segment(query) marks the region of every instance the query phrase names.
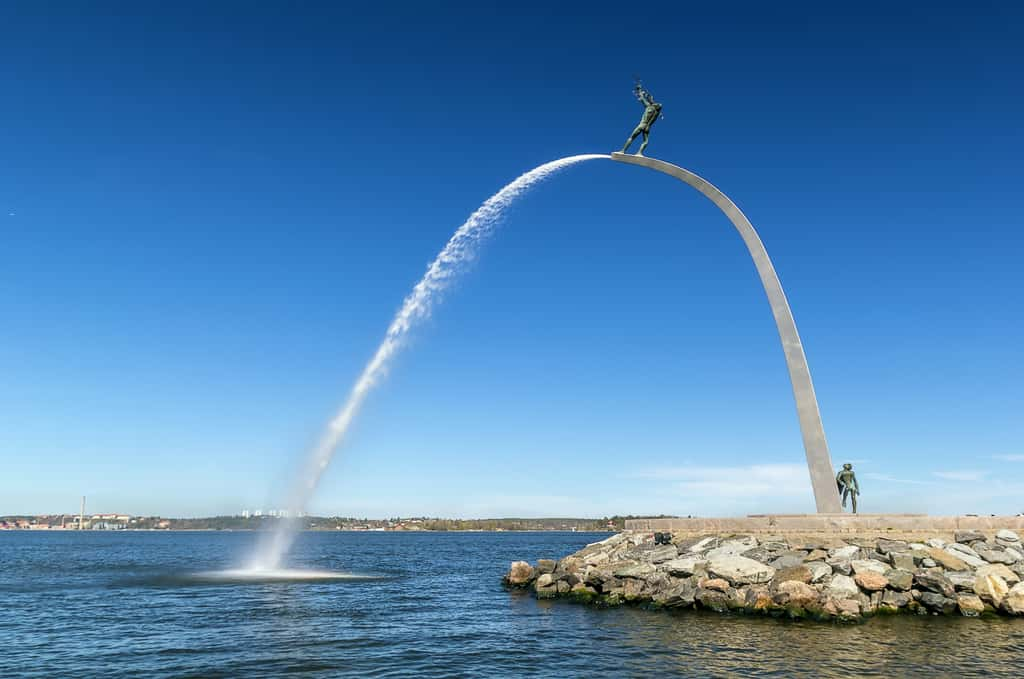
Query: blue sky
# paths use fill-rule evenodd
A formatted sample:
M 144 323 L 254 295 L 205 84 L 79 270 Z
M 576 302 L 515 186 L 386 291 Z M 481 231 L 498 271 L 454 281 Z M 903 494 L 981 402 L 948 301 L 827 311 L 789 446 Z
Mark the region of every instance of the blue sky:
M 520 173 L 551 159 L 619 148 L 642 111 L 629 92 L 637 72 L 665 107 L 647 152 L 699 172 L 730 195 L 760 231 L 790 299 L 810 363 L 834 462 L 853 461 L 863 486 L 863 511 L 1024 512 L 1024 372 L 1020 198 L 1024 108 L 1020 8 L 926 4 L 647 6 L 644 12 L 582 4 L 353 5 L 262 3 L 68 3 L 60 8 L 7 2 L 0 17 L 0 513 L 73 511 L 83 493 L 94 510 L 202 516 L 278 506 L 291 475 L 374 351 L 397 307 L 451 233 L 479 203 Z M 568 169 L 526 196 L 372 395 L 310 509 L 348 515 L 602 515 L 615 513 L 732 514 L 814 510 L 791 392 L 772 318 L 749 257 L 728 221 L 703 197 L 668 178 L 600 160 Z

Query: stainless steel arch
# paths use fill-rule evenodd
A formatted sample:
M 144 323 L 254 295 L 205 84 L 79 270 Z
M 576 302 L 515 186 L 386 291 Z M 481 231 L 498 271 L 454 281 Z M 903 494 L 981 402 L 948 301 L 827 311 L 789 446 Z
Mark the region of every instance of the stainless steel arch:
M 793 389 L 817 511 L 821 513 L 840 513 L 841 509 L 833 468 L 821 420 L 819 408 L 802 344 L 788 302 L 777 275 L 761 240 L 750 222 L 732 201 L 714 186 L 694 173 L 672 164 L 652 158 L 612 152 L 611 158 L 620 162 L 637 165 L 661 172 L 680 180 L 694 188 L 711 200 L 730 220 L 746 244 L 762 282 L 775 319 L 782 344 Z

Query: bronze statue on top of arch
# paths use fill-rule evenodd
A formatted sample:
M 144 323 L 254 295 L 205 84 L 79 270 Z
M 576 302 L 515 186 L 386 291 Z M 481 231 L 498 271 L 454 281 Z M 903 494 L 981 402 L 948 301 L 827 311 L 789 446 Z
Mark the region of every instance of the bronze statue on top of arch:
M 643 141 L 636 155 L 642 156 L 649 142 L 650 129 L 653 125 L 662 115 L 662 105 L 654 100 L 653 96 L 643 86 L 641 82 L 637 79 L 634 89 L 634 95 L 645 107 L 641 120 L 631 134 L 622 148 L 621 153 L 625 154 L 630 146 L 638 136 L 642 135 Z

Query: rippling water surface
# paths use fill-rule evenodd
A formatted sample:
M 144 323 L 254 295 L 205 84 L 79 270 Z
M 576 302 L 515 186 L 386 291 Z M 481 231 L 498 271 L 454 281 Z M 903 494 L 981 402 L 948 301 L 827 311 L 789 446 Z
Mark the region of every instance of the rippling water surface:
M 305 533 L 298 539 L 290 566 L 359 576 L 298 581 L 209 576 L 209 572 L 235 568 L 252 552 L 255 533 L 46 533 L 0 532 L 0 677 L 179 676 L 205 677 L 334 676 L 506 677 L 645 676 L 672 674 L 688 676 L 1024 676 L 1024 619 L 979 620 L 902 617 L 876 619 L 853 626 L 707 614 L 651 612 L 635 608 L 598 609 L 561 602 L 538 602 L 528 595 L 503 591 L 499 580 L 511 560 L 562 556 L 607 535 L 560 533 Z

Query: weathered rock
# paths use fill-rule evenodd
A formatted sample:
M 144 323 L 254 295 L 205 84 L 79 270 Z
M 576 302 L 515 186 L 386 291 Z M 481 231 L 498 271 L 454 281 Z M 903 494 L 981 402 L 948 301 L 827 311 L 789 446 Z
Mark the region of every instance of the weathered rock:
M 856 558 L 860 551 L 860 547 L 853 545 L 849 545 L 844 547 L 829 550 L 829 559 L 826 561 L 848 561 Z
M 524 561 L 516 561 L 511 563 L 510 569 L 505 579 L 508 584 L 514 586 L 524 586 L 529 584 L 534 578 L 534 570 L 530 564 Z
M 614 576 L 620 578 L 630 578 L 634 579 L 643 578 L 655 573 L 657 569 L 653 564 L 647 563 L 630 563 L 628 562 L 613 571 Z
M 878 553 L 887 555 L 891 552 L 905 552 L 908 548 L 908 543 L 904 541 L 881 538 L 877 540 L 876 547 Z
M 974 591 L 977 595 L 994 606 L 998 608 L 1004 598 L 1009 591 L 1009 588 L 1005 580 L 998 575 L 994 574 L 976 576 Z
M 772 560 L 771 553 L 763 547 L 760 546 L 741 553 L 740 555 L 763 563 L 767 563 Z
M 701 605 L 717 612 L 722 612 L 727 611 L 730 607 L 730 598 L 726 593 L 714 590 L 699 588 L 695 594 L 695 598 Z
M 986 536 L 980 532 L 975 530 L 959 530 L 954 533 L 955 543 L 968 544 L 979 541 L 986 541 Z
M 545 574 L 552 573 L 556 566 L 556 561 L 549 559 L 539 559 L 537 562 L 536 571 L 540 574 Z
M 851 561 L 851 566 L 855 574 L 858 574 L 871 571 L 880 575 L 885 573 L 887 569 L 886 565 L 878 561 L 871 559 L 860 559 Z
M 859 593 L 859 589 L 854 579 L 848 576 L 836 574 L 832 577 L 826 589 L 827 593 L 834 598 L 838 600 L 853 598 Z
M 691 606 L 694 602 L 695 598 L 696 588 L 688 581 L 676 581 L 678 582 L 667 589 L 652 596 L 652 600 L 666 607 L 673 608 Z
M 820 549 L 813 549 L 808 551 L 808 555 L 804 557 L 804 563 L 811 562 L 820 561 L 824 561 L 827 557 L 827 551 Z
M 953 613 L 957 607 L 957 601 L 955 598 L 947 597 L 935 592 L 927 591 L 920 594 L 919 602 L 930 611 L 947 615 Z
M 708 573 L 726 580 L 734 585 L 766 583 L 775 576 L 775 568 L 738 555 L 728 556 L 713 557 L 708 561 L 707 568 Z
M 929 557 L 921 559 L 921 566 L 929 569 L 936 568 L 938 564 L 937 565 L 936 561 Z
M 947 544 L 946 541 L 940 538 L 931 538 L 926 540 L 925 539 L 925 544 L 929 547 L 937 549 L 941 549 Z
M 943 550 L 963 561 L 971 567 L 976 568 L 985 565 L 987 562 L 982 559 L 973 549 L 968 546 L 957 543 L 953 543 L 946 546 Z
M 691 541 L 685 541 L 678 545 L 680 554 L 687 553 L 697 553 L 711 549 L 715 547 L 719 544 L 719 538 L 713 537 L 706 537 Z
M 996 532 L 995 540 L 998 544 L 1015 548 L 1021 544 L 1021 540 L 1017 533 L 1011 530 L 1003 529 Z
M 805 607 L 811 604 L 817 603 L 818 597 L 818 592 L 812 587 L 800 581 L 790 580 L 778 584 L 776 591 L 776 596 L 772 598 L 777 604 L 782 605 Z
M 831 566 L 834 572 L 843 575 L 850 576 L 854 573 L 850 561 L 842 561 L 831 564 Z
M 885 577 L 888 581 L 888 586 L 895 590 L 902 591 L 909 591 L 913 583 L 913 573 L 902 569 L 891 569 L 885 572 Z
M 962 591 L 973 592 L 976 576 L 974 572 L 966 571 L 962 572 L 950 572 L 946 573 L 946 577 L 951 581 L 957 592 Z
M 535 594 L 539 599 L 556 597 L 558 593 L 557 587 L 551 574 L 549 573 L 543 573 L 534 581 L 534 588 Z
M 1020 547 L 1015 548 L 1013 547 L 1005 547 L 1005 553 L 1009 556 L 1014 559 L 1016 563 L 1024 562 L 1024 551 L 1021 551 Z
M 975 575 L 978 576 L 993 574 L 1000 576 L 1010 586 L 1011 586 L 1021 581 L 1021 577 L 1015 572 L 1011 570 L 1004 564 L 986 564 L 976 570 Z
M 859 619 L 860 615 L 860 603 L 854 599 L 843 599 L 835 602 L 838 609 L 840 620 L 851 621 Z
M 890 562 L 894 568 L 911 571 L 916 567 L 916 563 L 912 554 L 908 552 L 889 552 Z
M 895 611 L 907 607 L 913 599 L 911 595 L 907 592 L 899 592 L 891 590 L 886 590 L 883 595 L 879 607 L 890 611 Z
M 914 573 L 914 583 L 921 589 L 940 594 L 946 598 L 953 598 L 955 589 L 951 582 L 943 575 L 936 572 L 918 571 Z
M 874 571 L 859 571 L 854 577 L 855 582 L 863 589 L 870 592 L 883 590 L 890 584 L 885 576 Z
M 1001 606 L 1004 611 L 1013 615 L 1024 615 L 1024 582 L 1019 582 L 1012 587 L 1004 597 L 1001 602 Z
M 610 559 L 609 553 L 605 551 L 594 551 L 582 557 L 585 565 L 599 565 L 606 562 Z
M 783 569 L 777 571 L 774 578 L 775 582 L 780 583 L 790 581 L 798 581 L 804 583 L 810 583 L 812 580 L 812 573 L 806 566 L 802 565 Z M 828 571 L 831 572 L 831 567 Z
M 678 554 L 677 548 L 673 545 L 664 545 L 649 551 L 647 560 L 653 564 L 659 564 L 676 558 Z
M 757 585 L 753 585 L 746 588 L 744 592 L 744 604 L 746 608 L 756 611 L 764 611 L 772 608 L 774 604 L 773 600 L 767 587 Z
M 960 571 L 969 570 L 969 566 L 960 558 L 948 552 L 941 548 L 931 547 L 927 550 L 928 555 L 937 563 L 947 570 Z
M 770 566 L 776 569 L 794 568 L 803 564 L 805 555 L 802 553 L 798 555 L 785 553 L 769 563 Z
M 678 577 L 687 577 L 692 575 L 697 569 L 698 565 L 702 565 L 706 563 L 705 559 L 692 556 L 684 556 L 666 562 L 661 565 L 662 568 L 671 574 Z
M 757 540 L 751 536 L 746 536 L 741 538 L 731 539 L 723 542 L 717 547 L 708 551 L 706 555 L 709 559 L 722 556 L 738 556 L 744 552 L 753 548 L 757 547 Z
M 556 589 L 558 594 L 564 594 L 569 592 L 571 588 L 570 584 L 564 580 L 558 580 L 556 583 Z
M 989 547 L 980 545 L 976 545 L 975 550 L 981 558 L 990 563 L 1000 563 L 1009 565 L 1015 563 L 1016 559 L 1011 555 L 1006 552 L 1004 548 L 1000 546 L 996 547 Z
M 820 561 L 815 562 L 808 562 L 804 564 L 804 567 L 808 569 L 811 575 L 811 579 L 810 582 L 815 583 L 822 582 L 832 576 L 832 567 L 825 563 Z
M 969 617 L 976 617 L 983 613 L 985 608 L 984 604 L 980 598 L 976 594 L 963 593 L 959 593 L 956 597 L 958 609 L 962 615 Z
M 705 578 L 700 581 L 699 587 L 718 591 L 725 592 L 730 588 L 729 582 L 720 578 Z

